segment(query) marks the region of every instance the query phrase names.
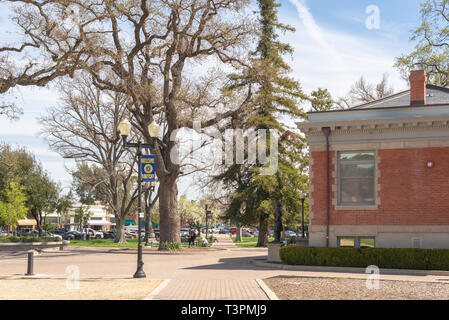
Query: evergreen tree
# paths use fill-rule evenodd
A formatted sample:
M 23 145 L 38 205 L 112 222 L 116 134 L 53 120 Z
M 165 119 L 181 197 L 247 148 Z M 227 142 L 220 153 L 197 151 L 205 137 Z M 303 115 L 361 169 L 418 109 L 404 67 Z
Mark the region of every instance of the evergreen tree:
M 278 150 L 278 170 L 272 175 L 262 175 L 260 170 L 268 168 L 269 164 L 264 164 L 259 161 L 255 164 L 251 164 L 247 161 L 243 164 L 237 164 L 230 166 L 217 178 L 222 180 L 228 191 L 232 194 L 230 204 L 226 212 L 226 218 L 239 225 L 253 225 L 258 224 L 259 228 L 258 246 L 266 246 L 268 242 L 268 227 L 273 215 L 276 201 L 280 201 L 283 208 L 284 216 L 290 216 L 297 215 L 300 209 L 299 191 L 306 191 L 308 181 L 305 173 L 308 163 L 305 153 L 305 139 L 289 130 L 281 118 L 286 117 L 297 119 L 306 117 L 298 105 L 301 99 L 308 98 L 302 93 L 299 83 L 289 76 L 291 69 L 283 59 L 283 55 L 293 53 L 292 47 L 279 41 L 279 32 L 294 31 L 292 27 L 279 23 L 277 15 L 277 9 L 280 5 L 274 0 L 259 0 L 261 33 L 260 40 L 253 56 L 251 67 L 246 73 L 231 76 L 232 84 L 228 89 L 237 90 L 249 86 L 255 90 L 250 110 L 241 114 L 234 122 L 234 126 L 247 130 L 251 129 L 260 130 L 273 130 L 279 139 Z M 271 155 L 274 150 L 270 150 L 270 140 L 275 138 L 267 132 L 266 153 Z M 251 141 L 247 141 L 245 148 L 246 156 Z

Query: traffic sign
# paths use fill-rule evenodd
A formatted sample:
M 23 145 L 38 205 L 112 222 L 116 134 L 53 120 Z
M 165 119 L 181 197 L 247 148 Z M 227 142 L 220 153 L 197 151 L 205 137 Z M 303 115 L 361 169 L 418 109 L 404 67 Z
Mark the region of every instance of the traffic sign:
M 141 163 L 142 182 L 152 182 L 156 181 L 155 168 L 155 156 L 153 155 L 143 155 L 141 159 L 142 165 Z

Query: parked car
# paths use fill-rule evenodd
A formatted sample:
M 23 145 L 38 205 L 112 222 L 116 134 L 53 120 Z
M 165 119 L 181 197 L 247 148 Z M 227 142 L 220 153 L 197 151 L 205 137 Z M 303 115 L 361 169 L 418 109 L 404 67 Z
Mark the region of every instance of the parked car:
M 285 231 L 285 237 L 297 237 L 297 236 L 296 232 L 290 230 L 286 230 L 288 231 Z
M 55 228 L 54 233 L 54 234 L 58 234 L 61 235 L 69 231 L 70 230 L 68 230 L 65 228 Z
M 83 231 L 87 233 L 92 240 L 92 238 L 97 239 L 102 239 L 104 236 L 103 232 L 94 230 L 90 228 L 84 228 Z
M 254 237 L 258 237 L 259 235 L 259 231 L 255 230 L 257 231 L 253 231 L 255 232 L 253 233 Z
M 180 236 L 183 237 L 188 237 L 189 235 L 189 230 L 191 229 L 187 228 L 181 228 L 180 231 Z
M 251 237 L 249 238 L 254 237 L 250 232 L 246 231 L 242 231 L 242 237 Z
M 155 238 L 160 238 L 160 229 L 153 229 L 153 232 L 155 236 Z
M 103 238 L 106 239 L 114 239 L 116 235 L 116 231 L 114 230 L 110 230 L 112 231 L 107 231 L 103 232 Z
M 6 231 L 0 230 L 0 237 L 7 236 L 8 236 L 8 233 Z
M 132 239 L 137 239 L 137 233 L 125 232 L 125 238 Z
M 237 232 L 237 228 L 235 227 L 232 228 L 231 227 L 229 232 L 232 234 L 235 234 Z
M 65 240 L 83 240 L 84 238 L 84 234 L 82 232 L 76 231 L 69 231 L 62 235 L 62 238 Z

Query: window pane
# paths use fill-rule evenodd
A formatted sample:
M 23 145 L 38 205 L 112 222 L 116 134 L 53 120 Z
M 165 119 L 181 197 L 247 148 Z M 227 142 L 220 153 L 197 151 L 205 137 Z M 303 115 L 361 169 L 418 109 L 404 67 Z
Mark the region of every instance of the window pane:
M 366 164 L 342 163 L 340 167 L 340 174 L 343 179 L 352 177 L 357 178 L 369 178 L 374 177 L 374 163 L 372 164 Z
M 354 247 L 355 245 L 355 239 L 353 238 L 340 238 L 340 247 Z
M 339 203 L 342 204 L 375 204 L 375 172 L 374 153 L 368 152 L 366 153 L 346 153 L 340 154 L 339 183 Z
M 375 246 L 375 239 L 373 238 L 360 238 L 360 248 L 374 248 Z
M 341 189 L 340 191 L 341 203 L 374 203 L 374 178 L 349 178 L 341 180 Z
M 341 153 L 340 155 L 340 159 L 343 160 L 374 160 L 375 158 L 375 157 L 374 153 L 370 152 L 366 152 L 368 153 Z

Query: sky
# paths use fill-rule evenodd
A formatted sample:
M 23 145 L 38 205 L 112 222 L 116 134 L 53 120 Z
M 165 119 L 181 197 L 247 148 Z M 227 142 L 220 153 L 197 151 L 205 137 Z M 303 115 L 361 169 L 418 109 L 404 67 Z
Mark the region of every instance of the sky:
M 411 30 L 420 24 L 420 1 L 412 0 L 280 0 L 279 19 L 282 23 L 295 27 L 296 31 L 281 36 L 281 40 L 290 44 L 295 50 L 294 55 L 286 57 L 286 61 L 293 68 L 292 76 L 300 82 L 304 92 L 308 93 L 319 88 L 327 88 L 335 98 L 345 95 L 356 80 L 363 76 L 370 82 L 380 82 L 384 73 L 388 73 L 390 82 L 396 91 L 407 89 L 407 84 L 393 66 L 395 58 L 412 50 L 414 46 L 409 40 Z M 39 134 L 40 128 L 37 118 L 45 113 L 47 108 L 58 105 L 58 93 L 47 88 L 22 87 L 14 89 L 15 103 L 23 108 L 24 112 L 19 121 L 13 122 L 0 117 L 0 140 L 16 147 L 25 147 L 33 153 L 54 180 L 62 185 L 66 192 L 70 188 L 71 179 L 66 169 L 74 167 L 73 160 L 66 160 L 50 150 Z M 7 5 L 0 3 L 0 43 L 10 42 L 16 36 L 5 31 L 12 29 Z M 178 183 L 179 195 L 186 193 L 189 198 L 195 198 L 198 193 L 190 178 L 186 178 Z M 0 99 L 5 100 L 12 99 L 11 95 L 4 95 Z

